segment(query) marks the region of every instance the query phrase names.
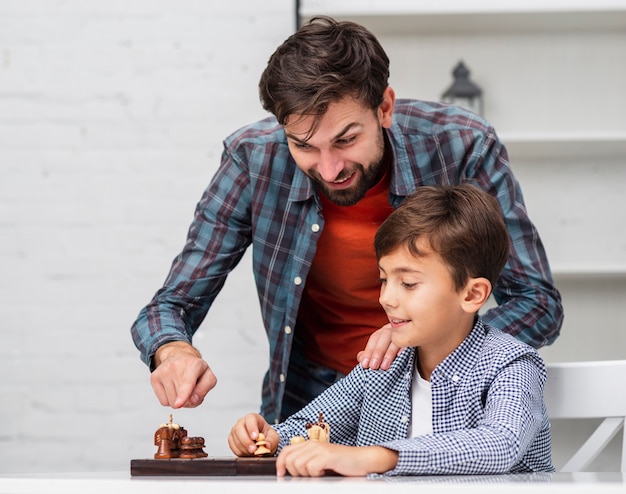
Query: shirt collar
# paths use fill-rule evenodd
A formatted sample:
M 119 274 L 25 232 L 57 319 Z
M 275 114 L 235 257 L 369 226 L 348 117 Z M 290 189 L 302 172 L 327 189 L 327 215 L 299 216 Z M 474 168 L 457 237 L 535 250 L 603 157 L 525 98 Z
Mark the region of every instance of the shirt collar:
M 315 196 L 315 186 L 313 180 L 308 177 L 297 165 L 290 154 L 288 161 L 287 166 L 295 169 L 292 180 L 289 196 L 289 202 L 299 202 L 309 200 L 310 198 Z
M 464 378 L 475 365 L 485 341 L 488 330 L 479 317 L 474 326 L 469 334 L 458 347 L 439 364 L 433 372 L 431 378 L 436 375 L 439 377 L 456 382 Z

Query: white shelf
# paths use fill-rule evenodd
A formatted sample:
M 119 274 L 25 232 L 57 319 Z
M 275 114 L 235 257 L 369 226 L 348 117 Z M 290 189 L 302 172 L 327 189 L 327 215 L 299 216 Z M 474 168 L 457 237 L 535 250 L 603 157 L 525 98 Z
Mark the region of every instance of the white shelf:
M 626 0 L 421 0 L 300 0 L 300 15 L 302 22 L 316 15 L 329 15 L 339 20 L 352 20 L 369 28 L 380 39 L 393 63 L 394 85 L 403 94 L 429 95 L 434 100 L 447 83 L 452 63 L 465 57 L 489 96 L 487 119 L 492 122 L 506 147 L 522 186 L 531 216 L 542 235 L 556 284 L 561 290 L 565 315 L 562 337 L 549 349 L 553 361 L 581 358 L 624 358 L 626 336 L 622 329 L 626 314 L 626 193 L 626 121 L 618 111 L 625 107 L 623 62 L 626 44 Z M 517 93 L 533 99 L 528 105 L 523 98 L 511 99 Z M 571 80 L 577 84 L 563 84 Z
M 599 280 L 618 279 L 626 280 L 626 265 L 602 266 L 588 266 L 580 265 L 572 266 L 558 265 L 552 265 L 553 274 L 556 279 L 568 280 L 572 279 L 595 279 Z
M 349 19 L 364 24 L 377 34 L 388 33 L 484 32 L 537 31 L 552 32 L 562 30 L 622 30 L 626 28 L 626 0 L 578 0 L 526 0 L 522 2 L 508 2 L 500 0 L 470 2 L 466 0 L 439 0 L 435 1 L 417 0 L 301 0 L 300 16 L 305 19 L 317 15 L 329 15 L 339 19 Z
M 511 159 L 556 158 L 562 157 L 567 158 L 620 158 L 626 162 L 626 132 L 604 132 L 588 133 L 576 132 L 568 133 L 501 133 L 500 137 L 507 149 Z

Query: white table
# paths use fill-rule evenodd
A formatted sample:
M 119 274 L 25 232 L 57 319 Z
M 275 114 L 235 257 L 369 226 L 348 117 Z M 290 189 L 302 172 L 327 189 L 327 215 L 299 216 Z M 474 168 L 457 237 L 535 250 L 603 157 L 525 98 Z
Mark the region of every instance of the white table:
M 394 494 L 399 493 L 424 494 L 432 492 L 439 494 L 446 492 L 469 494 L 527 494 L 531 488 L 533 494 L 551 493 L 580 494 L 626 493 L 626 482 L 623 475 L 618 473 L 534 474 L 490 476 L 449 476 L 403 477 L 370 480 L 362 478 L 327 477 L 314 479 L 285 477 L 280 480 L 272 476 L 208 477 L 131 477 L 129 472 L 97 472 L 93 473 L 21 474 L 0 474 L 0 493 L 5 494 L 79 494 L 103 492 L 117 494 L 193 494 L 202 492 L 229 493 L 241 492 L 278 494 L 285 493 L 312 494 L 359 493 Z

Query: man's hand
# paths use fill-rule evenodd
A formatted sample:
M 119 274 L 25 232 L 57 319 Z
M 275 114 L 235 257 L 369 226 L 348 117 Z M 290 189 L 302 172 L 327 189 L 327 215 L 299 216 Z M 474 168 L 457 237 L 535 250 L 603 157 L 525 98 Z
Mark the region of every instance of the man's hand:
M 217 380 L 207 363 L 193 346 L 185 342 L 175 341 L 163 345 L 155 352 L 154 359 L 156 367 L 151 376 L 151 384 L 157 397 L 162 405 L 177 408 L 185 407 L 192 408 L 201 404 L 209 391 L 215 387 Z
M 383 473 L 394 468 L 397 464 L 398 458 L 398 452 L 379 446 L 355 447 L 308 440 L 304 442 L 287 446 L 282 449 L 277 459 L 276 468 L 277 476 L 282 477 L 288 473 L 292 476 L 320 477 L 331 471 L 343 476 L 364 476 L 370 473 Z
M 389 323 L 373 333 L 367 343 L 366 348 L 357 354 L 357 360 L 363 368 L 388 370 L 393 361 L 402 349 L 393 344 L 391 340 L 391 325 Z
M 256 450 L 256 441 L 262 432 L 265 436 L 265 440 L 269 443 L 265 446 L 272 451 L 272 455 L 276 452 L 279 441 L 279 437 L 277 433 L 265 420 L 261 415 L 255 413 L 251 413 L 239 419 L 232 428 L 228 438 L 228 443 L 231 450 L 236 456 L 252 456 Z

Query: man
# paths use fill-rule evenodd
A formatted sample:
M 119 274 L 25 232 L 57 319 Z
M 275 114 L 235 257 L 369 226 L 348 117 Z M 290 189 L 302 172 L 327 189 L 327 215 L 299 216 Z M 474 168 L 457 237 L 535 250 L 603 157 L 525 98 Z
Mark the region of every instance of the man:
M 376 229 L 403 200 L 420 185 L 453 184 L 470 181 L 498 199 L 513 243 L 509 259 L 492 293 L 499 305 L 484 314 L 484 321 L 538 348 L 553 342 L 559 333 L 563 316 L 560 295 L 555 287 L 541 240 L 526 212 L 521 190 L 510 168 L 506 151 L 487 121 L 460 108 L 419 101 L 397 100 L 388 82 L 389 60 L 373 34 L 357 24 L 317 17 L 285 41 L 272 55 L 259 83 L 262 104 L 273 116 L 238 130 L 225 140 L 221 166 L 200 200 L 182 252 L 176 257 L 164 285 L 139 315 L 132 329 L 133 340 L 152 371 L 151 382 L 160 403 L 177 408 L 198 406 L 217 381 L 208 364 L 190 342 L 227 277 L 251 244 L 253 248 L 253 268 L 270 351 L 270 365 L 263 384 L 261 413 L 270 424 L 292 414 L 359 363 L 364 367 L 387 369 L 400 349 L 392 343 L 386 317 L 377 302 L 379 286 L 373 242 Z

